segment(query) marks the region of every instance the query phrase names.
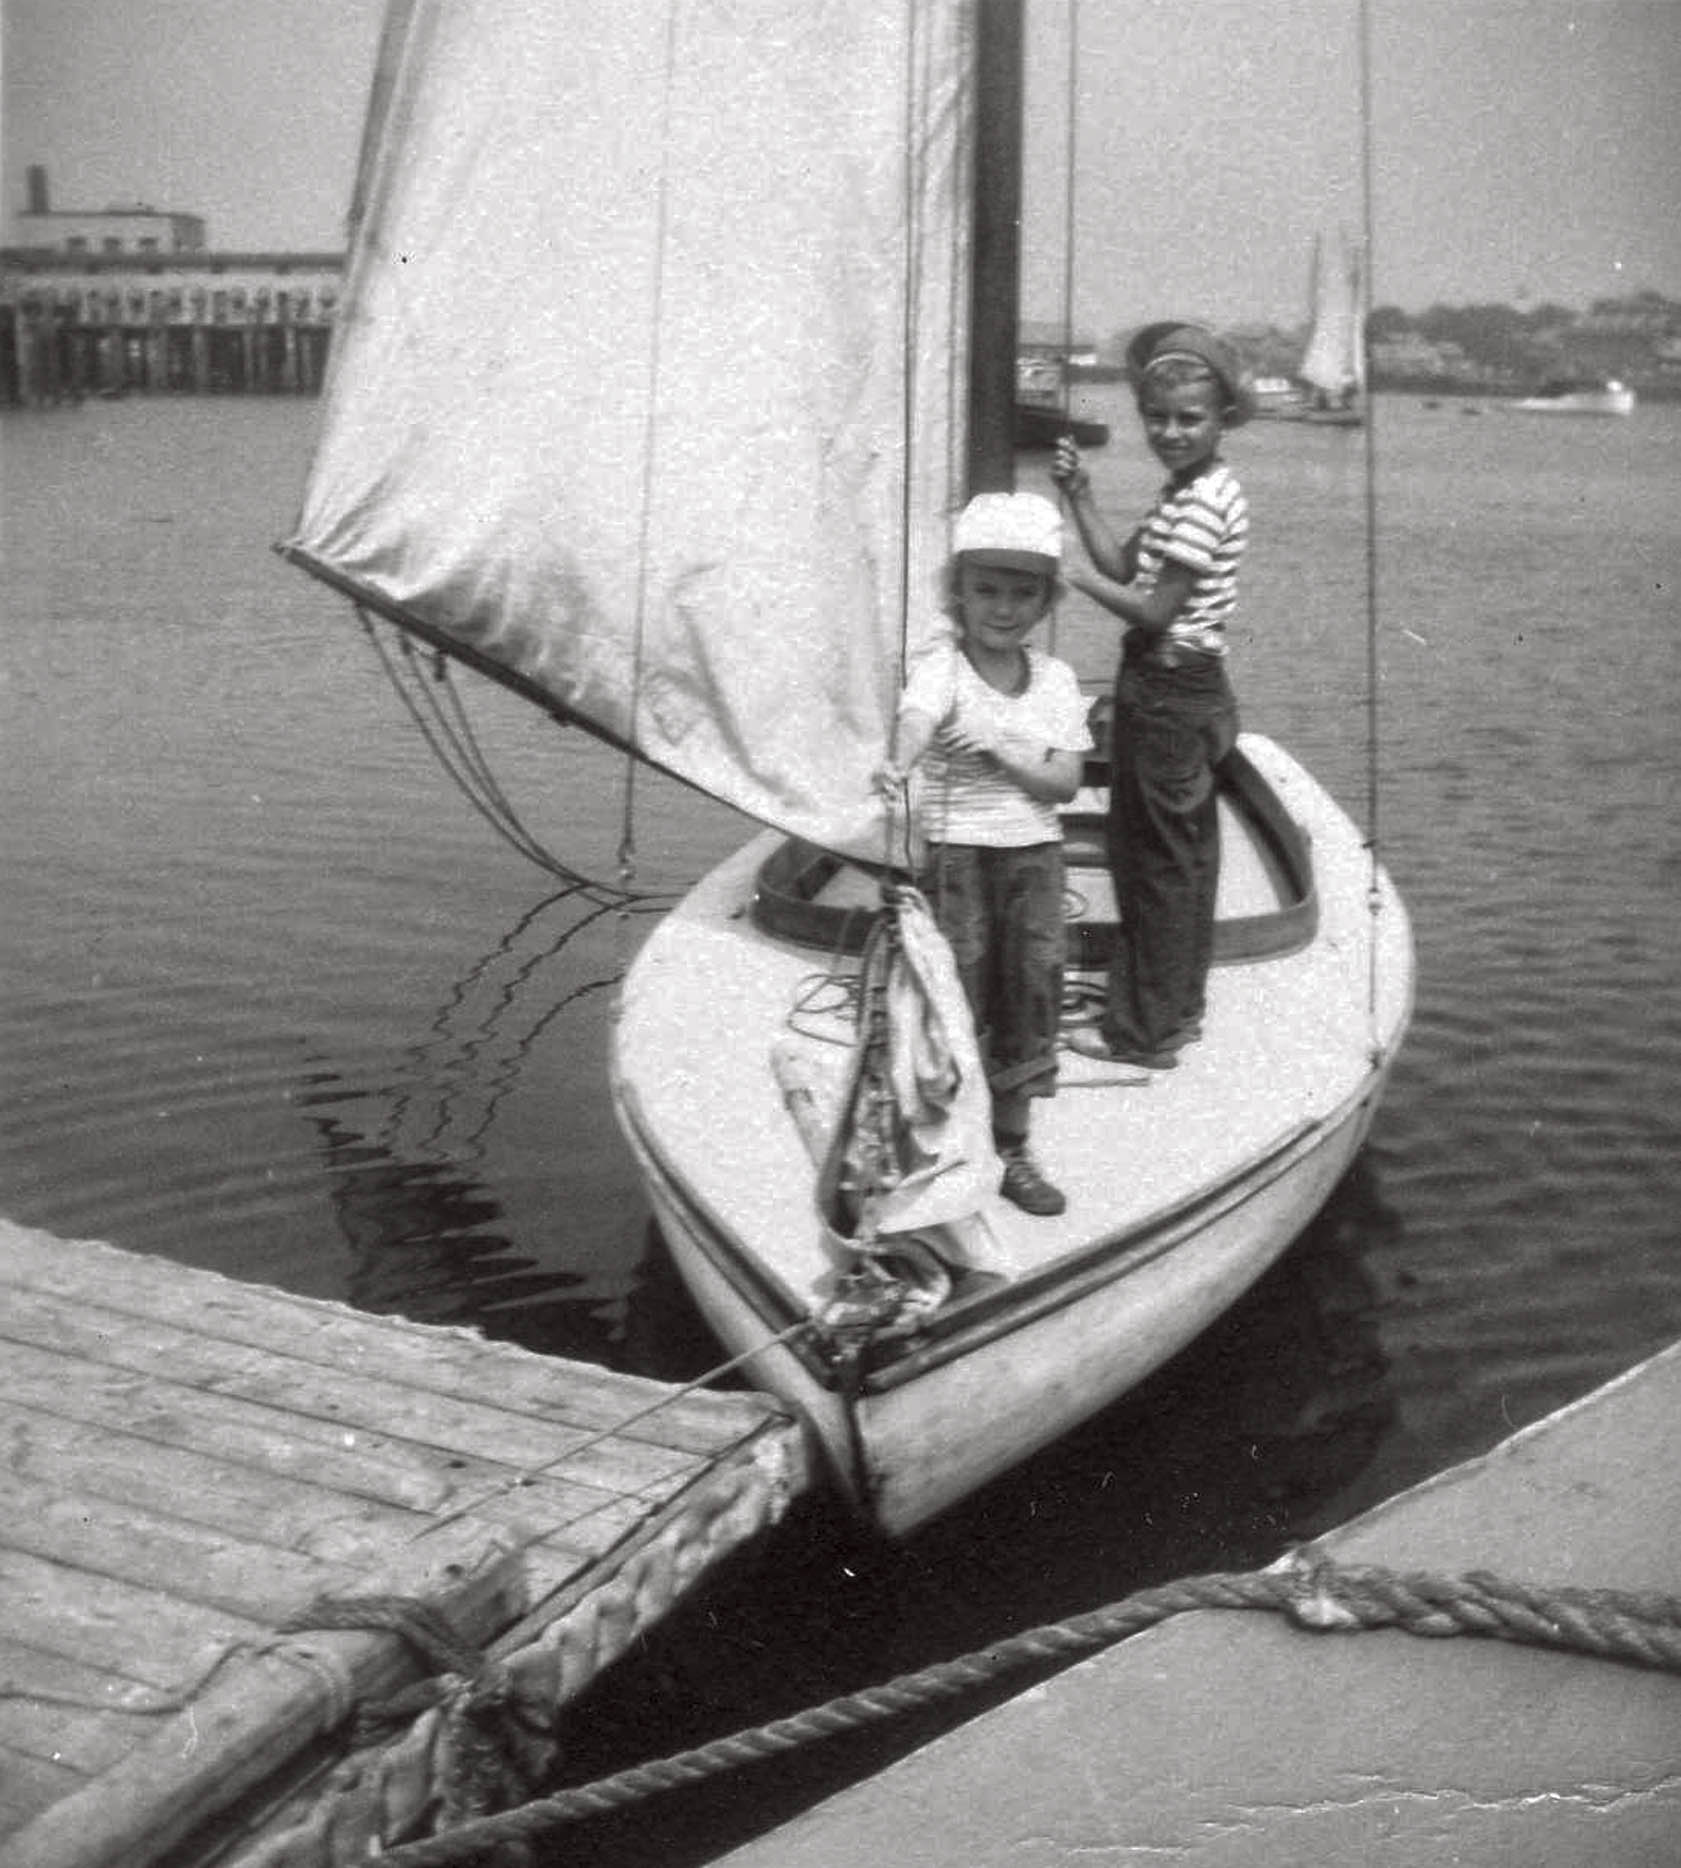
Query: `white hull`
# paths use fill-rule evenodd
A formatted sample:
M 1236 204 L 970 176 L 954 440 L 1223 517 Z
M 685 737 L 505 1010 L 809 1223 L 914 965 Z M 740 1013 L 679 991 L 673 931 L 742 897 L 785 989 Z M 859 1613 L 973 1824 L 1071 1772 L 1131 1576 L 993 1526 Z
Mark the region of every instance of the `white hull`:
M 1205 1329 L 1274 1262 L 1318 1210 L 1360 1147 L 1410 1012 L 1412 953 L 1404 911 L 1385 879 L 1376 918 L 1366 908 L 1370 868 L 1353 825 L 1300 768 L 1264 740 L 1243 742 L 1311 841 L 1320 893 L 1317 930 L 1299 951 L 1215 969 L 1206 1037 L 1173 1072 L 1146 1078 L 1065 1054 L 1060 1095 L 1036 1112 L 1035 1148 L 1070 1195 L 1066 1217 L 1032 1220 L 997 1202 L 987 1218 L 1019 1252 L 1024 1269 L 1004 1289 L 937 1313 L 913 1345 L 882 1357 L 847 1396 L 819 1356 L 766 1340 L 819 1307 L 833 1276 L 815 1206 L 811 1160 L 770 1076 L 769 1046 L 786 1038 L 788 1008 L 827 959 L 758 932 L 743 911 L 772 838 L 761 839 L 707 877 L 652 936 L 627 975 L 615 1050 L 614 1097 L 672 1256 L 703 1313 L 732 1354 L 754 1351 L 747 1375 L 806 1419 L 837 1483 L 887 1535 L 903 1535 L 1125 1393 Z M 1375 939 L 1379 994 L 1368 999 Z M 1241 884 L 1242 853 L 1228 863 Z
M 1506 406 L 1523 413 L 1621 417 L 1633 413 L 1636 399 L 1633 391 L 1621 386 L 1610 386 L 1604 389 L 1572 392 L 1555 395 L 1523 398 Z
M 975 1345 L 894 1387 L 843 1401 L 786 1349 L 769 1350 L 745 1364 L 753 1384 L 784 1399 L 814 1429 L 829 1471 L 888 1536 L 902 1536 L 1066 1433 L 1129 1391 L 1214 1323 L 1300 1235 L 1345 1172 L 1364 1138 L 1383 1082 L 1375 1076 L 1367 1099 L 1234 1193 L 1225 1209 L 1153 1247 L 1142 1247 L 1046 1298 L 1044 1313 L 991 1338 L 977 1326 Z M 766 1320 L 730 1281 L 695 1214 L 653 1172 L 647 1180 L 651 1203 L 680 1275 L 722 1343 L 738 1355 L 766 1339 Z

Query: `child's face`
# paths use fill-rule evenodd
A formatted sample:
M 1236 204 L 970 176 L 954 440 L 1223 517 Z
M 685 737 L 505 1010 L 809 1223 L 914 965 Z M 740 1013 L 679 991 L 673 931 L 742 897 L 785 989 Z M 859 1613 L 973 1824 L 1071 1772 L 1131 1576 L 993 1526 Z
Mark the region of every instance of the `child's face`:
M 1000 653 L 1018 647 L 1048 611 L 1052 580 L 1034 572 L 959 561 L 957 577 L 957 608 L 965 645 Z
M 1157 458 L 1176 478 L 1197 470 L 1215 455 L 1222 437 L 1221 394 L 1218 384 L 1210 382 L 1162 386 L 1146 384 L 1137 403 L 1147 443 Z

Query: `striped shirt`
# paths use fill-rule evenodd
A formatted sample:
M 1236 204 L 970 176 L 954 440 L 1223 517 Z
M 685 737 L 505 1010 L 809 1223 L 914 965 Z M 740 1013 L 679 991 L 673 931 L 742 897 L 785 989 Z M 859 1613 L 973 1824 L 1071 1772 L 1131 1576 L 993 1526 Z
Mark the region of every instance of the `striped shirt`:
M 1165 559 L 1192 570 L 1196 577 L 1185 605 L 1166 632 L 1162 646 L 1174 645 L 1217 657 L 1227 654 L 1226 626 L 1236 606 L 1237 571 L 1248 537 L 1248 505 L 1237 478 L 1223 462 L 1216 462 L 1182 486 L 1166 484 L 1138 533 L 1137 580 L 1145 593 L 1153 588 Z
M 1030 677 L 1020 695 L 1004 695 L 980 678 L 955 642 L 944 640 L 917 657 L 908 669 L 901 704 L 943 724 L 958 724 L 994 744 L 1010 740 L 1040 758 L 1046 748 L 1084 753 L 1094 745 L 1088 722 L 1089 705 L 1069 664 L 1030 646 L 1025 649 Z M 921 759 L 920 825 L 929 841 L 1020 848 L 1062 838 L 1057 805 L 1032 798 L 989 757 L 949 754 L 935 738 Z

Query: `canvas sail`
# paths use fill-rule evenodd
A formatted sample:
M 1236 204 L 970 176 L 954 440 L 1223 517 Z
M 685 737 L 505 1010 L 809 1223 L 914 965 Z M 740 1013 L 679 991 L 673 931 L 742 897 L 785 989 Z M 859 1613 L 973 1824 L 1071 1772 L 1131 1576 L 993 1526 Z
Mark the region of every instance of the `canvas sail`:
M 1365 379 L 1360 270 L 1357 252 L 1341 242 L 1334 254 L 1326 254 L 1324 240 L 1315 240 L 1311 287 L 1312 323 L 1310 335 L 1298 373 L 1302 380 L 1330 401 L 1341 401 L 1363 390 Z
M 334 583 L 468 651 L 616 742 L 770 824 L 846 852 L 880 857 L 885 845 L 870 775 L 883 754 L 909 632 L 932 627 L 948 520 L 961 494 L 969 243 L 970 18 L 962 5 L 775 0 L 605 7 L 582 0 L 394 0 L 355 198 L 359 220 L 322 423 L 292 553 Z

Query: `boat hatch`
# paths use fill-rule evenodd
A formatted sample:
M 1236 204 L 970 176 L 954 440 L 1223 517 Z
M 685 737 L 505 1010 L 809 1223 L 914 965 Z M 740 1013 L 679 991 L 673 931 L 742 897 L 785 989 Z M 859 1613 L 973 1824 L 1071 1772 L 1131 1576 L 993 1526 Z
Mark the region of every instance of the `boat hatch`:
M 1226 759 L 1220 776 L 1227 864 L 1234 886 L 1224 884 L 1214 944 L 1215 964 L 1275 957 L 1299 951 L 1312 941 L 1318 925 L 1318 901 L 1309 839 L 1252 761 L 1239 748 Z M 879 912 L 880 874 L 795 838 L 779 845 L 759 868 L 752 906 L 754 924 L 769 935 L 832 954 L 858 955 Z M 1063 816 L 1072 897 L 1078 906 L 1069 921 L 1071 967 L 1089 971 L 1106 966 L 1114 943 L 1114 906 L 1107 889 L 1101 810 L 1079 801 Z M 1102 787 L 1108 776 L 1100 761 L 1090 761 L 1086 773 L 1088 791 Z

